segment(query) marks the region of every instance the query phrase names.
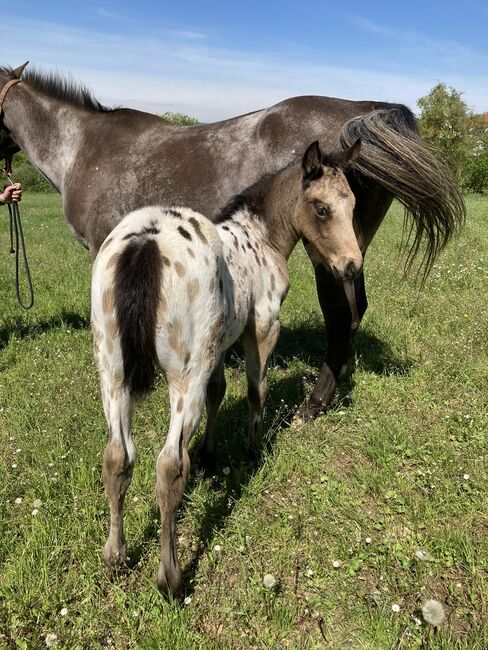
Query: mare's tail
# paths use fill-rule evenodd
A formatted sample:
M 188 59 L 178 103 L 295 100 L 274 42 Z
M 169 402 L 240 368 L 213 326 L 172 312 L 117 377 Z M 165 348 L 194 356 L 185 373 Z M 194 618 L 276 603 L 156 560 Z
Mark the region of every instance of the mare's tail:
M 405 206 L 405 219 L 404 226 L 407 244 L 411 240 L 405 267 L 409 270 L 424 240 L 426 244 L 421 263 L 425 280 L 437 256 L 446 245 L 451 237 L 464 224 L 466 213 L 465 205 L 458 189 L 447 170 L 431 148 L 420 138 L 413 113 L 402 104 L 390 108 L 380 109 L 348 121 L 341 130 L 341 142 L 344 147 L 350 146 L 360 137 L 362 144 L 359 156 L 354 161 L 354 168 L 367 177 L 372 179 L 396 197 Z
M 160 251 L 155 238 L 132 238 L 120 254 L 115 268 L 114 279 L 115 307 L 123 360 L 124 374 L 124 383 L 132 394 L 142 394 L 150 388 L 154 380 L 155 368 L 157 359 L 155 337 L 156 333 L 157 311 L 161 293 L 161 279 L 162 261 Z

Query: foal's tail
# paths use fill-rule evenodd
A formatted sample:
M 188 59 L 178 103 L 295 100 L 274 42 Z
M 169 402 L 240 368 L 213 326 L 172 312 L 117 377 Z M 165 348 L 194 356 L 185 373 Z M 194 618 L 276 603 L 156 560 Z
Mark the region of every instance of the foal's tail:
M 157 310 L 161 293 L 161 276 L 162 260 L 157 242 L 152 238 L 133 238 L 124 248 L 117 261 L 114 278 L 115 307 L 123 360 L 124 374 L 124 383 L 132 394 L 142 394 L 150 388 L 154 380 L 157 356 L 155 339 L 157 318 Z
M 349 146 L 360 138 L 362 143 L 359 156 L 354 160 L 354 167 L 365 176 L 372 179 L 396 197 L 405 207 L 404 231 L 407 243 L 411 241 L 405 266 L 409 270 L 420 249 L 422 240 L 427 240 L 421 263 L 425 280 L 437 256 L 446 245 L 453 234 L 463 225 L 466 215 L 466 209 L 460 193 L 447 170 L 431 148 L 420 138 L 413 113 L 402 104 L 390 108 L 380 109 L 348 121 L 341 131 L 341 142 L 344 147 Z

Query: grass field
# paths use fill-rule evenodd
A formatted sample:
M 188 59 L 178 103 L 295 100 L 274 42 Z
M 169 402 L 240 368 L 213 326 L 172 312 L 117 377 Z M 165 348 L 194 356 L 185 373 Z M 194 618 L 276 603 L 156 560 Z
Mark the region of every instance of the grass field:
M 106 434 L 96 371 L 92 360 L 89 309 L 90 264 L 87 253 L 74 241 L 63 222 L 59 196 L 27 194 L 22 206 L 36 294 L 35 309 L 23 314 L 15 302 L 13 261 L 9 258 L 6 210 L 0 212 L 0 647 L 11 648 L 239 648 L 488 648 L 486 437 L 488 420 L 488 197 L 468 197 L 468 225 L 437 263 L 423 292 L 412 282 L 403 282 L 399 259 L 402 213 L 395 205 L 378 234 L 365 262 L 370 306 L 355 344 L 350 376 L 342 385 L 336 407 L 312 424 L 294 430 L 286 424 L 294 408 L 307 396 L 323 354 L 324 338 L 309 261 L 300 245 L 291 259 L 291 289 L 282 314 L 283 333 L 273 358 L 265 431 L 267 453 L 257 469 L 241 461 L 247 422 L 243 360 L 238 347 L 228 357 L 228 392 L 219 421 L 219 475 L 211 480 L 193 470 L 179 518 L 179 552 L 186 570 L 187 604 L 164 603 L 154 585 L 158 558 L 158 526 L 153 467 L 168 425 L 168 400 L 163 380 L 139 409 L 133 422 L 139 458 L 127 503 L 126 519 L 130 564 L 126 573 L 109 578 L 99 560 L 108 525 L 108 509 L 101 481 L 101 460 Z M 443 602 L 447 620 L 435 631 L 421 622 L 420 605 L 429 597 Z M 278 582 L 273 590 L 263 587 L 264 574 L 272 574 Z

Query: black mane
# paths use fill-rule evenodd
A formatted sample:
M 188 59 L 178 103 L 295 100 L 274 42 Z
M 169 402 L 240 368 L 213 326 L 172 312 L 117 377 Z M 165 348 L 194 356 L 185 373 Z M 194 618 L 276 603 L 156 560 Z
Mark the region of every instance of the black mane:
M 26 71 L 22 74 L 21 80 L 32 88 L 48 96 L 71 104 L 92 112 L 111 112 L 113 109 L 104 106 L 95 99 L 87 87 L 82 84 L 76 82 L 70 77 L 66 77 L 54 72 L 41 72 L 34 68 Z M 0 74 L 13 78 L 13 69 L 6 66 L 0 66 Z
M 246 207 L 253 213 L 258 214 L 266 188 L 272 179 L 289 167 L 297 162 L 293 160 L 291 163 L 273 173 L 268 173 L 263 175 L 253 184 L 238 194 L 231 197 L 225 206 L 212 219 L 213 223 L 220 223 L 231 219 L 233 215 L 241 209 Z

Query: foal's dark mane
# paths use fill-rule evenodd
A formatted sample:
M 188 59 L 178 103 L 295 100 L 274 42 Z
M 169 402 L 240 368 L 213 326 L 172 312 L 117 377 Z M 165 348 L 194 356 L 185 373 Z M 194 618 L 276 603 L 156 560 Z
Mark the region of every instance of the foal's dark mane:
M 259 214 L 260 208 L 263 202 L 263 196 L 269 183 L 278 175 L 298 162 L 298 158 L 275 172 L 262 175 L 256 182 L 238 194 L 233 196 L 228 202 L 215 216 L 212 221 L 217 224 L 231 219 L 234 214 L 246 206 L 253 214 Z M 327 153 L 322 153 L 322 164 L 327 167 L 337 169 L 342 166 L 343 160 L 341 157 L 342 151 L 334 151 Z
M 216 215 L 212 220 L 216 224 L 224 222 L 231 219 L 234 214 L 246 206 L 252 213 L 259 213 L 259 209 L 262 204 L 262 199 L 264 190 L 272 179 L 282 171 L 295 163 L 290 164 L 274 173 L 269 173 L 262 176 L 253 184 L 238 194 L 233 196 L 228 202 Z
M 112 109 L 104 106 L 94 98 L 92 94 L 87 87 L 82 84 L 76 82 L 70 77 L 63 76 L 58 73 L 50 72 L 44 73 L 33 68 L 25 71 L 22 75 L 22 82 L 27 84 L 32 88 L 52 98 L 66 102 L 92 112 L 111 112 L 117 109 Z M 7 66 L 0 66 L 0 74 L 14 79 L 13 69 Z

